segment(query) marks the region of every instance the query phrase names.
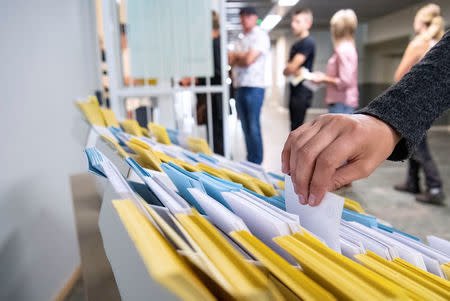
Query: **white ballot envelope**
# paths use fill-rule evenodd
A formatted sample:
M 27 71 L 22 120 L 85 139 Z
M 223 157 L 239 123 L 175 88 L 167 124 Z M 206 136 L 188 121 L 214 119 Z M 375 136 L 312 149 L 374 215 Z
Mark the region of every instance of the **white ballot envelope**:
M 298 215 L 302 226 L 325 241 L 328 246 L 341 254 L 339 232 L 342 213 L 345 199 L 335 194 L 327 192 L 323 200 L 318 206 L 312 207 L 308 205 L 304 205 L 300 204 L 298 197 L 295 193 L 290 176 L 286 175 L 285 178 L 285 191 L 286 211 Z

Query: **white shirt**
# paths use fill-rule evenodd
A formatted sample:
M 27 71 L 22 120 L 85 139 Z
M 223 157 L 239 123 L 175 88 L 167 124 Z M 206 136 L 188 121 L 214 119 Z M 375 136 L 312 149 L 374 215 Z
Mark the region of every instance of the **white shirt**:
M 260 51 L 260 54 L 254 63 L 247 67 L 241 67 L 237 66 L 233 67 L 234 87 L 260 87 L 262 88 L 266 86 L 265 75 L 265 69 L 266 57 L 269 53 L 270 49 L 270 40 L 268 34 L 258 26 L 255 26 L 252 31 L 246 34 L 235 42 L 234 51 L 241 52 L 246 52 L 252 49 Z

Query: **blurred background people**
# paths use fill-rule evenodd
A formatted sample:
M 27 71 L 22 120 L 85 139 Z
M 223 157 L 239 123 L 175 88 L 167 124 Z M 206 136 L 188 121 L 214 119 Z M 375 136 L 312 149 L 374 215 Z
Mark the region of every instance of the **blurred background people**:
M 233 77 L 236 90 L 236 107 L 244 134 L 247 150 L 247 160 L 254 163 L 260 164 L 263 159 L 263 147 L 260 120 L 260 113 L 264 98 L 265 76 L 265 67 L 266 57 L 269 53 L 270 47 L 270 42 L 268 34 L 257 25 L 258 17 L 256 11 L 253 7 L 247 7 L 240 10 L 240 16 L 243 32 L 242 38 L 238 39 L 234 46 L 234 51 L 228 52 L 228 60 L 233 69 Z
M 309 31 L 313 22 L 313 15 L 311 10 L 307 8 L 303 8 L 296 11 L 292 16 L 291 27 L 293 32 L 296 37 L 296 41 L 291 48 L 289 56 L 289 60 L 283 72 L 284 76 L 299 76 L 301 71 L 301 67 L 304 67 L 311 72 L 313 71 L 313 65 L 315 54 L 315 42 L 311 37 Z M 291 125 L 291 130 L 295 130 L 299 126 L 303 124 L 307 109 L 310 107 L 313 94 L 311 90 L 307 88 L 301 83 L 294 85 L 290 83 L 289 109 Z
M 205 124 L 207 127 L 207 134 L 211 129 L 213 132 L 213 140 L 214 152 L 221 155 L 224 155 L 223 136 L 223 125 L 222 102 L 222 97 L 221 93 L 211 93 L 212 119 L 212 130 L 209 126 L 207 120 L 207 95 L 203 93 L 198 93 L 197 96 L 196 112 L 197 118 L 197 124 L 201 125 Z M 222 85 L 221 64 L 220 60 L 221 56 L 220 43 L 220 19 L 218 13 L 214 11 L 212 13 L 212 32 L 213 52 L 214 74 L 210 81 L 210 85 Z M 186 77 L 180 80 L 180 86 L 191 86 L 191 77 Z M 206 85 L 206 78 L 195 78 L 195 85 Z
M 358 57 L 355 45 L 354 36 L 358 21 L 355 12 L 351 9 L 343 9 L 336 12 L 330 20 L 330 32 L 334 47 L 334 53 L 328 61 L 326 74 L 319 72 L 315 72 L 313 82 L 326 84 L 326 92 L 325 101 L 328 107 L 330 113 L 337 113 L 352 114 L 358 105 L 358 100 L 359 96 L 357 79 L 358 63 Z
M 437 167 L 432 158 L 428 145 L 426 135 L 417 147 L 408 161 L 407 182 L 393 186 L 397 190 L 417 194 L 416 200 L 422 202 L 438 204 L 442 203 L 445 197 L 442 188 L 442 181 Z M 394 80 L 397 83 L 411 68 L 411 67 L 421 60 L 428 51 L 441 39 L 444 34 L 444 22 L 440 12 L 440 7 L 435 4 L 428 4 L 420 9 L 417 13 L 414 20 L 414 29 L 417 34 L 409 44 L 395 73 Z M 419 171 L 422 167 L 425 177 L 425 182 L 427 189 L 422 194 L 419 183 Z M 425 97 L 422 101 L 428 101 Z

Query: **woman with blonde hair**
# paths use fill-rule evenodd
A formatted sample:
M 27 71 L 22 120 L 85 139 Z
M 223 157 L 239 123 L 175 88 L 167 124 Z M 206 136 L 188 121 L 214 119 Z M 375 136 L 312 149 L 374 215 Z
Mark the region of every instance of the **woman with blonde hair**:
M 416 200 L 421 202 L 437 204 L 441 204 L 445 197 L 442 188 L 442 181 L 440 177 L 439 172 L 431 156 L 428 146 L 426 135 L 423 140 L 417 147 L 408 162 L 407 182 L 393 186 L 397 190 L 417 194 Z M 394 75 L 394 81 L 398 82 L 406 73 L 410 71 L 411 67 L 420 61 L 431 48 L 441 39 L 444 34 L 444 22 L 440 12 L 440 7 L 435 4 L 428 4 L 420 9 L 417 13 L 414 20 L 414 28 L 416 35 L 407 47 L 401 61 Z M 419 169 L 422 167 L 425 175 L 427 189 L 424 193 L 420 194 L 419 177 Z
M 328 61 L 326 74 L 319 72 L 315 72 L 313 82 L 318 83 L 323 83 L 327 84 L 325 101 L 328 105 L 329 113 L 339 113 L 352 114 L 358 105 L 359 92 L 358 91 L 357 80 L 358 58 L 354 40 L 354 36 L 358 21 L 355 12 L 351 9 L 343 9 L 336 12 L 330 20 L 330 30 L 334 48 L 334 53 Z

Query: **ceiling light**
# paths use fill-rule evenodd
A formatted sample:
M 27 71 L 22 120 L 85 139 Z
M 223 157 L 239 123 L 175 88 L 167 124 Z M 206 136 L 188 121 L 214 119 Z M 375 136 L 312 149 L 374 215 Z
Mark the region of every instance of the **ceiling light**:
M 279 0 L 278 3 L 279 6 L 292 6 L 296 5 L 299 1 L 300 0 Z
M 282 17 L 280 15 L 276 15 L 270 14 L 272 15 L 267 15 L 262 22 L 260 26 L 261 26 L 261 28 L 266 30 L 269 31 L 275 27 L 280 21 Z

